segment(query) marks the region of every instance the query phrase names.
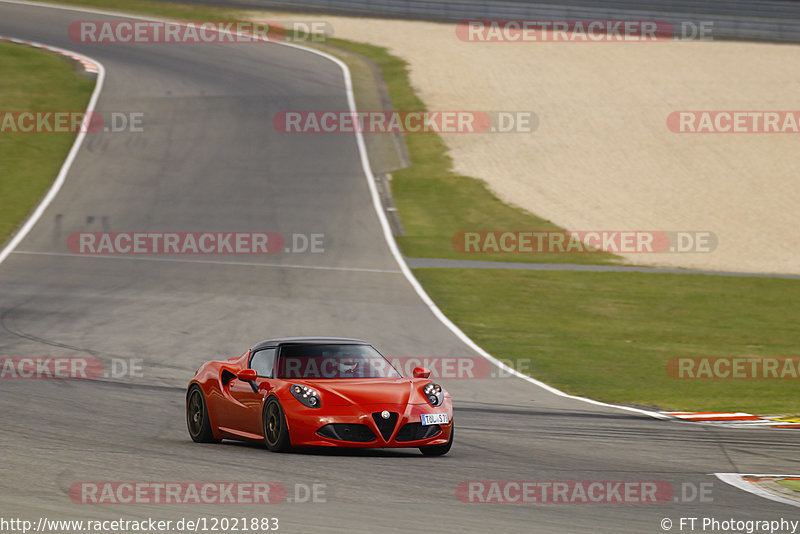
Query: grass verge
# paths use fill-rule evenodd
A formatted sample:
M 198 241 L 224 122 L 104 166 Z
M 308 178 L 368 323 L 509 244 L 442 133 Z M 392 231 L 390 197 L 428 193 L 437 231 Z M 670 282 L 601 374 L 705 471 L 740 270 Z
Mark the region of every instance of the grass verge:
M 54 53 L 15 44 L 0 42 L 0 110 L 7 111 L 53 111 L 57 110 L 84 111 L 94 88 L 94 81 L 79 74 L 82 69 L 77 63 Z M 0 243 L 4 243 L 36 205 L 53 182 L 73 143 L 76 133 L 0 133 Z
M 783 486 L 796 492 L 800 492 L 800 480 L 793 479 L 791 480 L 778 480 L 777 483 Z
M 796 413 L 800 407 L 796 393 L 797 379 L 675 379 L 667 371 L 667 361 L 677 357 L 800 357 L 800 347 L 797 343 L 797 326 L 800 315 L 800 284 L 793 280 L 667 274 L 421 269 L 414 272 L 446 315 L 467 332 L 473 340 L 495 356 L 511 359 L 531 369 L 533 376 L 566 391 L 605 401 L 652 405 L 679 410 L 740 410 L 759 413 Z

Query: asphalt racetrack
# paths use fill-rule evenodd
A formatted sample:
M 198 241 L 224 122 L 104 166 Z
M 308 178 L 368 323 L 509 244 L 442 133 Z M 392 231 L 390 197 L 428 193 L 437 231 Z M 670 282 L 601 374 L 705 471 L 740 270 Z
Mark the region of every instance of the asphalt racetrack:
M 130 44 L 96 45 L 73 42 L 66 31 L 71 21 L 110 19 L 105 15 L 0 2 L 0 34 L 71 49 L 102 62 L 107 78 L 96 111 L 143 113 L 143 132 L 101 132 L 88 135 L 60 192 L 30 233 L 0 267 L 0 353 L 5 357 L 91 356 L 106 362 L 141 359 L 141 373 L 95 380 L 0 380 L 0 517 L 75 519 L 238 517 L 278 517 L 281 532 L 411 532 L 659 533 L 665 517 L 677 523 L 683 517 L 754 520 L 799 519 L 798 509 L 749 494 L 719 481 L 714 472 L 799 473 L 797 431 L 724 429 L 667 421 L 559 397 L 521 379 L 505 377 L 441 381 L 454 397 L 457 433 L 453 451 L 441 458 L 424 458 L 417 450 L 271 453 L 259 446 L 226 442 L 216 445 L 194 444 L 187 433 L 184 412 L 185 385 L 203 360 L 237 355 L 260 339 L 292 335 L 332 335 L 367 338 L 388 356 L 476 356 L 433 315 L 401 273 L 383 236 L 352 135 L 287 135 L 274 131 L 272 115 L 290 109 L 347 109 L 342 70 L 333 62 L 309 52 L 275 44 Z M 260 256 L 144 257 L 122 256 L 112 259 L 70 255 L 66 237 L 79 231 L 235 231 L 325 234 L 325 252 Z M 83 504 L 70 498 L 69 488 L 84 481 L 274 481 L 288 488 L 288 501 L 270 505 Z M 673 486 L 676 498 L 657 504 L 489 504 L 461 502 L 455 490 L 464 481 L 656 481 Z M 301 489 L 317 484 L 325 493 L 304 503 Z M 712 488 L 705 499 L 682 494 L 700 487 Z

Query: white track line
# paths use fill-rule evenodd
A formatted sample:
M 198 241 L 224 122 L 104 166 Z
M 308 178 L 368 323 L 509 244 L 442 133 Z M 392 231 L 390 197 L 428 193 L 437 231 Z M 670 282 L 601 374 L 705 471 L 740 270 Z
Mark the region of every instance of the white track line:
M 118 256 L 79 254 L 52 252 L 24 251 L 14 251 L 13 254 L 69 257 L 114 260 L 144 261 L 155 262 L 188 263 L 202 264 L 246 266 L 257 267 L 284 268 L 316 270 L 374 273 L 393 274 L 401 274 L 400 270 L 377 269 L 373 268 L 319 266 L 294 264 L 267 263 L 249 262 L 226 260 L 194 260 L 175 258 L 166 258 L 140 257 L 128 255 L 122 255 Z
M 754 494 L 767 499 L 797 507 L 800 507 L 800 502 L 791 499 L 785 498 L 767 491 L 749 482 L 743 480 L 743 474 L 735 473 L 714 473 L 715 476 L 722 481 L 744 491 Z M 797 475 L 778 475 L 748 474 L 749 476 L 762 477 L 793 477 Z
M 726 428 L 758 428 L 762 427 L 783 429 L 800 427 L 800 423 L 795 423 L 776 420 L 743 412 L 731 413 L 706 413 L 684 412 L 663 412 L 666 414 L 686 422 Z
M 42 200 L 35 209 L 33 213 L 7 244 L 0 252 L 0 265 L 30 231 L 57 194 L 65 181 L 68 172 L 86 135 L 86 128 L 82 127 L 75 140 L 55 180 Z M 86 109 L 87 115 L 94 110 L 104 83 L 105 75 L 105 69 L 99 61 L 84 55 L 71 51 L 47 45 L 15 39 L 9 39 L 9 41 L 21 43 L 59 53 L 80 61 L 78 58 L 83 58 L 97 65 L 97 77 L 94 89 Z M 85 69 L 87 64 L 81 61 Z
M 632 407 L 610 404 L 583 397 L 568 394 L 531 377 L 523 374 L 507 365 L 491 355 L 475 343 L 440 310 L 421 286 L 406 263 L 393 236 L 388 220 L 383 210 L 367 154 L 364 138 L 360 131 L 355 132 L 362 167 L 373 202 L 374 209 L 379 219 L 386 242 L 401 271 L 420 298 L 437 319 L 465 344 L 494 365 L 512 375 L 522 379 L 560 397 L 579 401 L 594 405 L 641 414 L 660 419 L 672 419 L 672 417 L 661 413 Z M 346 64 L 339 59 L 325 52 L 293 43 L 264 39 L 265 42 L 305 51 L 317 55 L 335 63 L 342 70 L 348 106 L 353 114 L 357 112 L 350 71 Z M 0 0 L 3 3 L 24 5 L 95 14 L 135 20 L 173 22 L 158 18 L 124 14 L 118 12 L 34 2 L 23 0 Z M 245 36 L 238 32 L 230 32 L 214 28 L 216 32 Z M 22 236 L 3 251 L 12 250 L 22 238 Z M 37 209 L 39 217 L 46 206 L 40 205 Z M 68 169 L 71 159 L 69 157 L 62 170 Z

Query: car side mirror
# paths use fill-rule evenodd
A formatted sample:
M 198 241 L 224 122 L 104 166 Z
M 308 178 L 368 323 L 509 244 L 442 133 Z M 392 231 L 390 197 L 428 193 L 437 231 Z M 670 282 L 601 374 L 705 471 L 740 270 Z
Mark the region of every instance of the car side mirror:
M 424 367 L 415 367 L 413 370 L 413 377 L 416 378 L 429 378 L 431 374 L 430 370 Z
M 255 381 L 257 378 L 257 372 L 253 369 L 242 369 L 237 374 L 237 378 L 242 381 L 251 382 Z

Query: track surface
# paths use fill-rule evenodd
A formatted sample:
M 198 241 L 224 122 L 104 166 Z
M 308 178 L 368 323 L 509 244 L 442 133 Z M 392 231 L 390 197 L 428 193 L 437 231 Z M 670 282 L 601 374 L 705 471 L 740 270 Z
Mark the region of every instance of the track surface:
M 3 380 L 0 384 L 1 415 L 0 516 L 98 519 L 123 517 L 278 516 L 283 532 L 399 532 L 420 529 L 447 532 L 661 532 L 660 519 L 687 516 L 749 519 L 798 518 L 798 509 L 762 499 L 716 481 L 711 472 L 800 473 L 795 432 L 726 430 L 658 420 L 560 398 L 516 378 L 443 381 L 456 400 L 457 441 L 448 457 L 423 459 L 416 450 L 272 455 L 260 447 L 229 443 L 203 446 L 190 442 L 184 425 L 184 386 L 202 360 L 238 354 L 257 340 L 274 336 L 324 334 L 367 338 L 390 356 L 471 356 L 469 350 L 432 316 L 397 269 L 382 236 L 360 165 L 355 141 L 350 135 L 294 136 L 275 133 L 271 115 L 285 109 L 347 109 L 339 67 L 317 55 L 271 44 L 179 45 L 89 45 L 70 42 L 66 29 L 72 20 L 105 20 L 100 15 L 0 3 L 0 33 L 72 49 L 102 61 L 108 72 L 97 110 L 144 112 L 144 133 L 97 133 L 88 137 L 59 195 L 18 250 L 66 253 L 65 238 L 74 231 L 270 231 L 326 234 L 325 254 L 284 254 L 262 258 L 217 258 L 288 265 L 279 267 L 13 254 L 0 267 L 0 355 L 5 356 L 95 356 L 101 358 L 144 358 L 143 378 L 97 381 Z M 89 481 L 278 481 L 291 488 L 295 483 L 326 484 L 327 503 L 256 506 L 90 506 L 71 503 L 66 491 L 74 482 Z M 455 496 L 456 485 L 465 480 L 660 480 L 675 485 L 713 483 L 713 503 L 674 503 L 655 505 L 566 505 L 532 506 L 462 504 Z M 360 272 L 347 268 L 368 268 L 389 272 Z M 336 270 L 302 269 L 297 264 Z

